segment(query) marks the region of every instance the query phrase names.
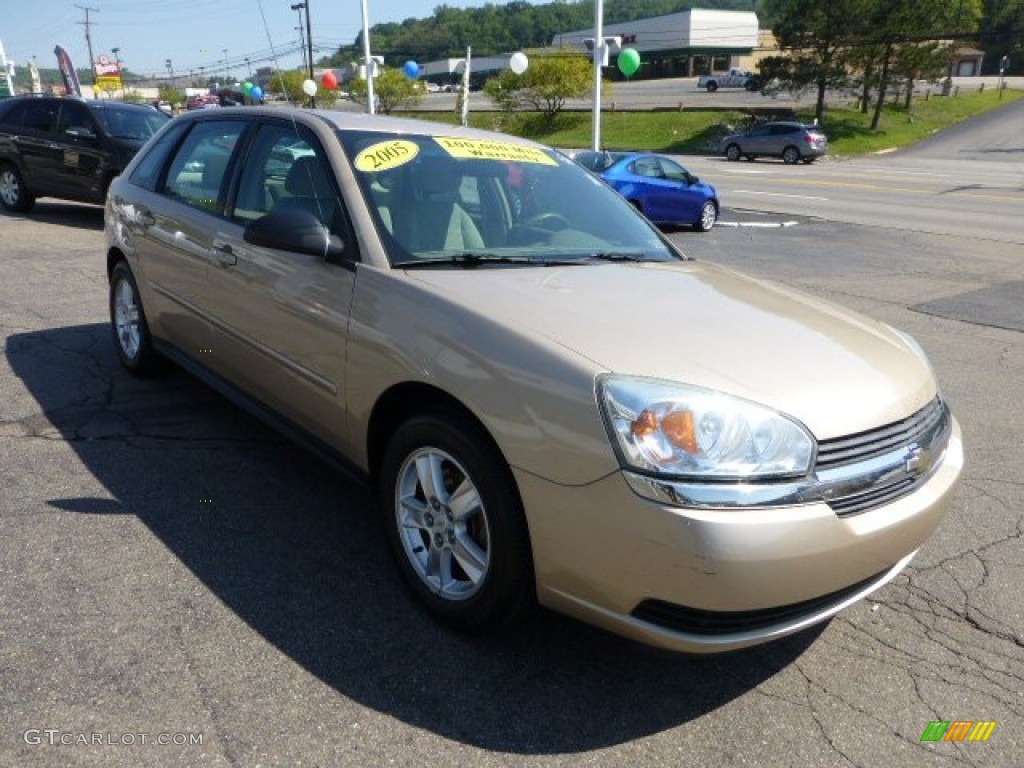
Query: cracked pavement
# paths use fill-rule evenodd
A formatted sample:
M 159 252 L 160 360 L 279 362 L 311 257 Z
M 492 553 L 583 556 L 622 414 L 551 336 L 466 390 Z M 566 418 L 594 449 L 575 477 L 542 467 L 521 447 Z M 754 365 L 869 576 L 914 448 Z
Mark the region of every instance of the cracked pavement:
M 706 235 L 672 234 L 691 254 L 797 287 L 866 312 L 913 334 L 925 348 L 964 431 L 968 462 L 952 513 L 900 577 L 825 626 L 774 644 L 718 657 L 698 658 L 659 653 L 545 612 L 508 637 L 474 641 L 437 628 L 412 605 L 397 578 L 366 492 L 180 372 L 141 382 L 120 371 L 107 327 L 101 210 L 42 200 L 31 217 L 0 216 L 0 328 L 4 337 L 0 398 L 0 765 L 77 766 L 377 766 L 1019 766 L 1024 749 L 1024 548 L 1024 334 L 916 312 L 915 305 L 1021 278 L 1019 245 L 811 221 L 785 229 L 716 229 Z M 986 743 L 921 743 L 930 720 L 995 720 L 998 724 Z M 29 744 L 29 728 L 114 738 L 115 744 Z M 202 745 L 139 745 L 140 733 L 202 734 Z

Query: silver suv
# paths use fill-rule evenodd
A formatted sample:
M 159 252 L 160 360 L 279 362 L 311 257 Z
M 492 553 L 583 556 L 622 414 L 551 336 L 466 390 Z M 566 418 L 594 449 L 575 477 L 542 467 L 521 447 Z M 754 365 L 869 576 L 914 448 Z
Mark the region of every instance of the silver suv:
M 809 125 L 794 121 L 776 121 L 756 124 L 744 132 L 730 135 L 720 141 L 720 151 L 731 161 L 737 161 L 742 157 L 751 161 L 760 156 L 781 157 L 786 164 L 794 164 L 801 161 L 810 163 L 827 153 L 828 145 L 827 139 L 821 128 L 816 125 Z

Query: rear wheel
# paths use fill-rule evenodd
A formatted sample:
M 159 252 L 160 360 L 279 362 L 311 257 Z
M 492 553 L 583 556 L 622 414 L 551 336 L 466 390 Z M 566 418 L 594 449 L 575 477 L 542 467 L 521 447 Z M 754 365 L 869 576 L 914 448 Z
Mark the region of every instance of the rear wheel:
M 116 265 L 111 273 L 109 303 L 112 329 L 116 348 L 122 365 L 131 373 L 141 376 L 152 374 L 160 368 L 160 360 L 153 347 L 144 311 L 140 299 L 136 282 L 128 264 L 122 260 Z
M 22 177 L 16 166 L 6 162 L 0 168 L 0 203 L 6 210 L 17 213 L 28 212 L 34 206 L 35 198 L 27 191 Z
M 463 630 L 476 631 L 493 629 L 519 617 L 531 606 L 534 596 L 532 560 L 524 511 L 510 469 L 494 445 L 470 419 L 456 412 L 438 411 L 415 416 L 397 429 L 386 449 L 381 468 L 380 498 L 390 541 L 403 579 L 420 602 L 433 617 Z
M 738 144 L 733 143 L 727 146 L 725 154 L 727 159 L 734 162 L 739 160 L 742 154 L 741 150 Z
M 784 149 L 782 156 L 784 163 L 789 164 L 795 164 L 800 161 L 801 157 L 800 151 L 796 147 L 790 146 Z
M 716 82 L 712 81 L 712 82 L 707 83 L 706 88 L 707 92 L 714 92 L 719 88 Z

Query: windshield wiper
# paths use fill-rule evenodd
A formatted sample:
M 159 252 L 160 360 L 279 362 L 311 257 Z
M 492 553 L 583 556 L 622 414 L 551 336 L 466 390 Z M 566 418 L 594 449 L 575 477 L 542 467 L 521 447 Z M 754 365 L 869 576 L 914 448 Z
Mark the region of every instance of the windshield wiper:
M 641 252 L 620 252 L 611 251 L 607 252 L 598 252 L 585 254 L 582 258 L 585 260 L 597 260 L 615 262 L 638 262 L 659 260 L 649 257 Z
M 445 256 L 408 260 L 395 263 L 393 267 L 406 269 L 413 268 L 432 267 L 441 264 L 448 264 L 468 268 L 472 268 L 486 264 L 525 264 L 536 265 L 544 263 L 534 257 L 528 256 L 512 256 L 487 253 L 464 252 Z

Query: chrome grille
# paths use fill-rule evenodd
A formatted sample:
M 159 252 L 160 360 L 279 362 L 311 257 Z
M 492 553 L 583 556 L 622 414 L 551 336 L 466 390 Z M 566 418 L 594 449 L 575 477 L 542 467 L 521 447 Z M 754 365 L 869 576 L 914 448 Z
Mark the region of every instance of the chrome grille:
M 821 479 L 842 472 L 844 467 L 867 466 L 878 462 L 883 468 L 872 481 L 863 483 L 860 487 L 850 487 L 826 500 L 829 505 L 840 517 L 863 513 L 892 502 L 914 491 L 918 485 L 927 479 L 947 445 L 951 429 L 951 419 L 947 406 L 939 397 L 907 419 L 876 429 L 850 436 L 820 442 L 815 474 Z M 926 457 L 928 466 L 921 469 L 915 466 L 921 456 Z
M 933 401 L 907 419 L 876 429 L 836 439 L 820 441 L 817 456 L 816 471 L 860 462 L 883 455 L 901 447 L 920 442 L 924 436 L 928 434 L 943 420 L 948 420 L 948 410 L 940 398 L 936 397 Z

